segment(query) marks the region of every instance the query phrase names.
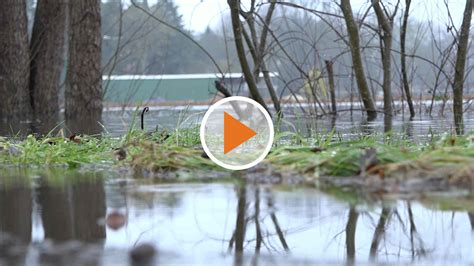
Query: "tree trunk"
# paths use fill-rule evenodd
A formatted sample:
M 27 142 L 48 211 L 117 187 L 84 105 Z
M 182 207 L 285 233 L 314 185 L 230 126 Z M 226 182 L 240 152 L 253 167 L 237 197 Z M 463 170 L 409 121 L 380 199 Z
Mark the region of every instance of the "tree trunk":
M 386 16 L 380 5 L 380 0 L 372 0 L 373 6 L 378 22 L 380 30 L 379 35 L 381 39 L 381 53 L 382 57 L 383 77 L 384 108 L 384 114 L 389 117 L 393 115 L 392 100 L 391 84 L 392 80 L 391 73 L 391 58 L 392 36 L 392 23 L 391 19 Z
M 268 34 L 270 25 L 276 6 L 276 0 L 271 0 L 267 13 L 265 17 L 264 23 L 259 42 L 255 38 L 255 45 L 257 52 L 257 58 L 259 59 L 254 62 L 255 68 L 253 73 L 258 73 L 255 77 L 258 80 L 260 74 L 259 74 L 260 69 L 263 74 L 264 78 L 266 84 L 276 112 L 278 117 L 281 118 L 283 117 L 283 113 L 281 107 L 280 100 L 277 95 L 276 90 L 274 86 L 268 71 L 265 61 L 265 52 Z M 255 22 L 250 26 L 255 28 Z
M 282 118 L 283 116 L 283 112 L 281 107 L 280 100 L 278 96 L 275 88 L 271 79 L 271 77 L 267 68 L 266 63 L 262 61 L 261 64 L 262 71 L 265 83 L 267 87 L 271 98 L 274 105 L 275 110 L 277 114 L 277 117 Z
M 410 10 L 411 0 L 405 0 L 405 10 L 404 14 L 401 28 L 400 33 L 400 46 L 401 51 L 400 55 L 401 63 L 401 69 L 403 85 L 404 90 L 409 108 L 410 114 L 410 118 L 415 118 L 415 111 L 412 99 L 412 97 L 409 85 L 407 72 L 406 67 L 406 32 L 408 24 L 409 10 Z
M 455 72 L 453 86 L 453 104 L 454 120 L 457 134 L 463 134 L 464 130 L 463 119 L 463 93 L 464 75 L 468 49 L 468 45 L 470 29 L 472 14 L 472 0 L 466 0 L 466 2 L 461 29 L 459 35 L 458 48 L 456 61 L 455 68 Z
M 97 133 L 100 129 L 97 121 L 100 121 L 102 112 L 102 99 L 103 95 L 102 90 L 101 65 L 101 31 L 100 0 L 83 0 L 81 1 L 71 1 L 69 11 L 70 34 L 69 45 L 69 56 L 67 78 L 67 84 L 65 94 L 65 116 L 69 129 L 75 133 Z
M 249 92 L 253 99 L 259 103 L 267 110 L 268 109 L 265 103 L 258 90 L 257 86 L 256 81 L 251 70 L 247 59 L 242 37 L 242 26 L 240 20 L 240 0 L 228 0 L 228 4 L 230 8 L 231 12 L 232 26 L 234 35 L 234 39 L 236 46 L 237 53 L 242 70 L 244 77 L 249 88 Z
M 39 0 L 37 4 L 32 36 L 30 48 L 31 56 L 30 83 L 30 91 L 32 107 L 36 118 L 42 123 L 50 121 L 53 123 L 57 123 L 59 112 L 59 101 L 60 79 L 64 64 L 64 55 L 67 4 L 65 0 Z
M 31 110 L 28 86 L 29 82 L 29 54 L 27 24 L 26 0 L 4 0 L 0 9 L 0 94 L 2 97 L 2 102 L 0 105 L 0 120 L 7 122 L 22 120 L 27 120 L 31 118 Z M 13 126 L 20 124 L 14 122 Z
M 365 73 L 364 67 L 362 61 L 360 49 L 360 45 L 359 32 L 358 27 L 354 19 L 351 5 L 349 0 L 341 0 L 341 9 L 343 13 L 349 37 L 350 48 L 352 59 L 353 67 L 357 83 L 362 100 L 368 116 L 368 120 L 374 120 L 377 116 L 375 105 L 370 92 L 366 78 Z
M 333 62 L 329 60 L 325 60 L 325 63 L 328 76 L 329 86 L 330 95 L 331 105 L 331 110 L 335 116 L 336 114 L 337 116 L 337 108 L 335 90 L 334 72 L 333 69 Z

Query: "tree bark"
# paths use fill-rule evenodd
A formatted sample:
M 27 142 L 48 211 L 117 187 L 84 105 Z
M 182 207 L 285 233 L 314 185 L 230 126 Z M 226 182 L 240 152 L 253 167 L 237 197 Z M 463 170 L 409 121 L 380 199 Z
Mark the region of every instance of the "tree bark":
M 232 25 L 237 53 L 242 70 L 245 79 L 248 86 L 251 97 L 260 104 L 268 111 L 268 108 L 265 103 L 258 90 L 257 86 L 256 81 L 251 70 L 247 59 L 242 37 L 242 27 L 239 16 L 240 16 L 240 0 L 228 0 L 228 4 L 231 11 L 231 15 Z
M 466 0 L 462 24 L 460 29 L 456 62 L 455 66 L 455 70 L 453 86 L 453 109 L 455 126 L 457 134 L 463 134 L 464 130 L 463 119 L 463 88 L 466 62 L 468 49 L 468 45 L 470 30 L 472 14 L 472 0 Z
M 65 94 L 65 116 L 68 127 L 74 133 L 97 133 L 100 129 L 97 121 L 100 121 L 102 112 L 102 100 L 103 96 L 102 89 L 101 66 L 101 33 L 100 0 L 84 0 L 80 1 L 71 1 L 69 11 L 70 32 L 67 83 Z
M 337 116 L 337 108 L 335 90 L 334 72 L 333 69 L 333 62 L 329 60 L 325 60 L 325 63 L 328 76 L 329 86 L 330 95 L 331 103 L 331 109 L 335 116 L 336 114 Z
M 60 79 L 64 65 L 65 53 L 64 55 L 66 20 L 67 0 L 39 0 L 37 4 L 32 36 L 30 48 L 31 56 L 30 83 L 30 93 L 32 106 L 36 118 L 42 122 L 49 121 L 57 123 L 60 108 L 59 103 Z
M 31 110 L 29 92 L 28 86 L 29 82 L 29 54 L 27 24 L 26 0 L 4 0 L 0 9 L 0 94 L 2 97 L 2 102 L 0 105 L 0 120 L 7 122 L 22 120 L 27 120 L 31 118 Z
M 247 33 L 244 27 L 242 27 L 242 34 L 248 47 L 253 60 L 254 67 L 253 72 L 253 77 L 257 85 L 260 79 L 260 73 L 262 73 L 266 85 L 278 117 L 283 118 L 283 113 L 281 109 L 280 101 L 278 97 L 265 62 L 265 52 L 269 28 L 276 5 L 276 0 L 271 0 L 267 13 L 263 22 L 264 25 L 259 38 L 257 37 L 257 33 L 255 21 L 255 3 L 253 0 L 250 12 L 243 15 L 247 22 L 248 27 L 250 30 L 251 36 Z
M 258 74 L 254 77 L 258 80 L 259 76 L 259 71 L 263 72 L 264 79 L 266 84 L 276 112 L 278 117 L 283 117 L 283 113 L 281 107 L 280 101 L 277 95 L 276 90 L 274 86 L 268 71 L 265 61 L 265 52 L 269 28 L 276 6 L 276 0 L 271 0 L 269 8 L 265 17 L 264 23 L 259 42 L 255 42 L 255 48 L 256 46 L 258 60 L 254 62 L 255 67 L 254 72 Z M 256 27 L 253 23 L 252 27 Z
M 401 63 L 401 69 L 403 85 L 409 108 L 410 114 L 410 118 L 415 118 L 415 111 L 411 94 L 406 67 L 406 34 L 408 23 L 409 12 L 411 3 L 411 0 L 405 0 L 405 10 L 404 14 L 401 28 L 400 33 L 400 46 L 401 51 L 400 55 Z
M 368 120 L 373 120 L 377 117 L 376 108 L 370 92 L 366 78 L 361 56 L 360 45 L 359 32 L 358 27 L 353 16 L 352 8 L 349 0 L 341 0 L 341 4 L 340 6 L 344 16 L 349 37 L 350 49 L 351 53 L 354 72 L 359 91 L 365 108 L 368 116 Z
M 381 53 L 382 57 L 383 77 L 383 86 L 384 102 L 384 112 L 385 116 L 393 116 L 392 100 L 391 81 L 392 83 L 391 70 L 391 59 L 392 37 L 392 32 L 393 26 L 392 18 L 387 17 L 384 12 L 380 4 L 380 0 L 372 0 L 372 4 L 377 18 L 380 30 L 379 35 L 381 39 Z

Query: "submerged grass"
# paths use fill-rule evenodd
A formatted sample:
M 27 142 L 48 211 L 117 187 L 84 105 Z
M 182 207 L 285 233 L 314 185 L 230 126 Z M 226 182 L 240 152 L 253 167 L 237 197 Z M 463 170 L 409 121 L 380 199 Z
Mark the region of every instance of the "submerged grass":
M 310 177 L 329 176 L 349 176 L 376 175 L 383 178 L 403 176 L 410 172 L 420 175 L 444 176 L 455 181 L 468 180 L 472 182 L 474 170 L 474 136 L 462 136 L 442 135 L 424 143 L 416 143 L 403 137 L 383 135 L 362 136 L 348 141 L 334 132 L 305 138 L 298 134 L 280 131 L 275 138 L 275 145 L 265 161 L 279 173 L 299 174 Z M 198 127 L 167 132 L 145 133 L 140 130 L 132 129 L 122 138 L 114 138 L 109 136 L 95 137 L 86 136 L 67 138 L 62 136 L 37 138 L 30 136 L 24 139 L 0 139 L 0 164 L 7 166 L 30 165 L 41 166 L 65 166 L 71 168 L 87 165 L 106 166 L 124 166 L 146 171 L 151 173 L 179 171 L 204 171 L 227 172 L 205 157 L 200 147 L 199 130 Z

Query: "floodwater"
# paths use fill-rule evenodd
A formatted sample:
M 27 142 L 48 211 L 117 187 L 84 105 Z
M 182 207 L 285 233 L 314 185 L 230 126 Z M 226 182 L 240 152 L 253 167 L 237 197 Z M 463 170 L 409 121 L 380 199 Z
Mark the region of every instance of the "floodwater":
M 125 174 L 101 171 L 74 171 L 62 169 L 36 170 L 3 170 L 0 186 L 0 265 L 129 265 L 129 249 L 147 243 L 158 249 L 154 261 L 159 264 L 242 265 L 308 265 L 350 262 L 361 263 L 378 263 L 465 264 L 474 263 L 474 212 L 474 196 L 465 194 L 452 201 L 437 195 L 445 200 L 435 201 L 426 197 L 416 200 L 371 200 L 358 198 L 353 192 L 333 189 L 323 190 L 306 187 L 275 187 L 249 184 L 219 183 L 199 184 L 195 183 L 179 184 L 161 183 L 151 180 L 134 179 Z
M 294 110 L 290 110 L 279 124 L 282 130 L 289 131 L 298 132 L 303 135 L 310 136 L 319 133 L 326 133 L 333 130 L 347 137 L 354 135 L 360 136 L 361 134 L 380 133 L 384 132 L 387 128 L 387 124 L 383 117 L 380 113 L 376 121 L 366 122 L 360 111 L 348 112 L 344 112 L 336 117 L 328 116 L 314 117 L 299 113 L 297 108 Z M 455 129 L 451 113 L 447 111 L 441 116 L 438 108 L 433 111 L 432 117 L 425 111 L 418 113 L 414 119 L 410 121 L 408 113 L 400 113 L 394 116 L 391 122 L 390 128 L 393 133 L 400 134 L 404 134 L 413 139 L 423 139 L 428 136 L 446 133 L 455 133 Z M 144 114 L 144 122 L 145 130 L 149 131 L 159 129 L 171 130 L 183 128 L 195 127 L 199 127 L 201 120 L 208 106 L 200 106 L 190 107 L 183 106 L 179 107 L 152 107 L 150 111 Z M 103 116 L 103 125 L 106 131 L 114 136 L 121 136 L 129 130 L 131 124 L 134 123 L 136 128 L 140 127 L 140 109 L 137 112 L 133 111 L 114 110 L 105 112 Z M 474 130 L 474 108 L 470 108 L 464 115 L 465 132 L 470 132 Z
M 111 171 L 90 168 L 77 170 L 57 169 L 26 169 L 14 168 L 0 168 L 0 265 L 132 265 L 129 252 L 140 245 L 152 245 L 157 251 L 150 264 L 251 265 L 378 264 L 405 264 L 410 263 L 436 265 L 474 264 L 474 194 L 470 190 L 436 194 L 419 195 L 415 198 L 388 197 L 381 199 L 376 195 L 368 195 L 343 188 L 331 188 L 319 185 L 313 187 L 260 185 L 238 182 L 192 183 L 163 183 L 156 179 L 144 178 L 123 170 Z M 360 123 L 360 117 L 339 116 L 335 124 L 331 119 L 301 119 L 295 116 L 288 116 L 282 126 L 304 133 L 327 132 L 333 129 L 347 136 L 384 131 L 383 119 L 368 123 Z M 156 126 L 170 130 L 198 125 L 205 109 L 194 108 L 190 110 L 172 109 L 152 110 L 145 115 L 146 130 L 153 130 Z M 394 118 L 392 130 L 416 139 L 429 135 L 454 131 L 450 119 L 441 117 L 432 118 L 426 117 L 410 121 L 399 115 Z M 109 133 L 116 136 L 125 134 L 133 117 L 132 112 L 105 112 L 103 123 Z M 469 112 L 466 116 L 466 131 L 474 130 L 474 117 Z

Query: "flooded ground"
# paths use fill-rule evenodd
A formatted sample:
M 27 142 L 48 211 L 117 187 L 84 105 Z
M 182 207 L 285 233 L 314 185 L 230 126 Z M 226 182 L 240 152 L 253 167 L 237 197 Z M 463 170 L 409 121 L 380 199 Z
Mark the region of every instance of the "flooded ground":
M 360 111 L 354 111 L 351 116 L 351 112 L 344 112 L 336 117 L 328 116 L 317 117 L 298 114 L 296 110 L 286 113 L 284 118 L 280 125 L 281 129 L 287 131 L 297 131 L 305 135 L 311 135 L 317 133 L 326 133 L 333 130 L 345 136 L 384 132 L 387 126 L 381 113 L 376 121 L 366 122 Z M 446 111 L 444 115 L 439 115 L 439 109 L 435 109 L 432 116 L 425 112 L 418 113 L 414 120 L 410 120 L 408 114 L 399 114 L 394 116 L 392 120 L 391 129 L 394 133 L 401 134 L 405 134 L 409 137 L 416 139 L 423 139 L 432 134 L 440 134 L 450 132 L 455 132 L 452 120 L 452 114 Z M 179 107 L 155 107 L 145 114 L 144 124 L 146 130 L 164 129 L 173 130 L 177 128 L 198 127 L 207 107 L 207 106 L 190 107 L 183 106 Z M 103 113 L 103 119 L 104 127 L 111 135 L 120 136 L 126 133 L 129 129 L 130 125 L 133 121 L 138 128 L 140 125 L 140 117 L 134 119 L 135 111 L 126 111 L 116 110 Z M 474 109 L 465 113 L 465 131 L 468 132 L 474 130 Z
M 457 200 L 449 200 L 444 196 L 437 196 L 444 200 L 433 201 L 426 196 L 411 200 L 394 199 L 385 201 L 364 199 L 349 191 L 303 187 L 263 186 L 237 183 L 177 184 L 159 183 L 153 180 L 138 179 L 116 172 L 92 171 L 74 171 L 62 169 L 38 170 L 23 170 L 12 169 L 3 171 L 0 183 L 0 265 L 62 265 L 126 265 L 130 263 L 129 250 L 146 243 L 157 247 L 156 263 L 164 264 L 307 265 L 349 262 L 394 264 L 414 262 L 424 264 L 474 264 L 474 197 L 468 193 L 457 196 Z
M 0 265 L 131 265 L 130 252 L 137 247 L 151 245 L 157 250 L 152 263 L 169 264 L 301 265 L 355 263 L 381 263 L 386 264 L 413 263 L 434 265 L 474 263 L 474 196 L 470 190 L 434 195 L 417 195 L 412 198 L 389 196 L 381 200 L 379 195 L 369 195 L 340 188 L 243 184 L 242 180 L 208 183 L 164 183 L 120 170 L 109 171 L 89 169 L 75 170 L 1 168 L 0 175 Z M 384 118 L 366 124 L 358 116 L 341 115 L 335 120 L 328 118 L 304 119 L 297 115 L 287 115 L 281 127 L 305 134 L 325 133 L 333 129 L 346 137 L 384 131 Z M 195 108 L 153 109 L 145 115 L 146 131 L 158 127 L 170 130 L 198 125 L 205 109 Z M 423 116 L 412 121 L 399 115 L 394 117 L 392 128 L 394 132 L 415 139 L 423 139 L 431 135 L 454 131 L 450 118 Z M 110 135 L 120 136 L 126 133 L 133 118 L 133 112 L 113 112 L 104 113 L 104 125 Z M 466 116 L 466 131 L 474 130 L 474 116 L 470 112 Z

